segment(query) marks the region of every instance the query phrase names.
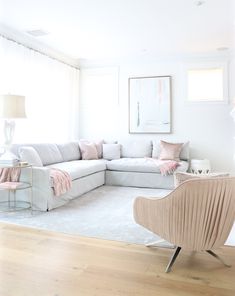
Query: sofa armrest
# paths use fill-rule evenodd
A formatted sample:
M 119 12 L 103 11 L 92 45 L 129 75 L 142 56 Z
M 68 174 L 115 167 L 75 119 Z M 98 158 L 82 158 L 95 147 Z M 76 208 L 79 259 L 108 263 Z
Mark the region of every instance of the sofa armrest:
M 171 225 L 172 223 L 170 215 L 171 210 L 171 203 L 167 194 L 167 196 L 158 199 L 154 198 L 137 197 L 134 202 L 133 209 L 134 218 L 136 222 L 144 227 L 160 236 L 161 238 L 165 239 L 170 242 L 169 235 L 171 231 Z
M 31 174 L 32 172 L 33 184 L 37 185 L 42 184 L 44 184 L 45 186 L 49 186 L 50 184 L 50 176 L 49 169 L 44 167 L 34 167 L 30 168 L 31 167 L 22 169 L 21 168 L 20 181 L 25 182 L 30 182 L 31 180 Z
M 39 187 L 43 186 L 51 188 L 50 181 L 50 169 L 45 167 L 33 167 L 33 183 L 35 186 L 39 186 Z

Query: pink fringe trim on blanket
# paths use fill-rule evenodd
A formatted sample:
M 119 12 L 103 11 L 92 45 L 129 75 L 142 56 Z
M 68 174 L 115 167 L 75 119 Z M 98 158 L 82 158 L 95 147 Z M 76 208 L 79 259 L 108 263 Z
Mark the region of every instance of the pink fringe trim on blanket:
M 0 183 L 7 182 L 18 182 L 20 177 L 21 169 L 19 168 L 0 168 Z
M 151 158 L 149 159 L 151 159 L 155 162 L 157 166 L 159 166 L 160 171 L 162 176 L 165 176 L 173 174 L 174 172 L 180 164 L 176 161 L 172 160 L 162 160 Z
M 174 172 L 180 164 L 178 162 L 174 161 L 170 161 L 165 163 L 161 165 L 160 164 L 160 169 L 161 175 L 165 176 L 173 174 Z
M 70 175 L 66 172 L 58 169 L 52 168 L 50 170 L 50 177 L 52 178 L 54 195 L 57 196 L 59 196 L 65 193 L 72 188 L 72 183 Z

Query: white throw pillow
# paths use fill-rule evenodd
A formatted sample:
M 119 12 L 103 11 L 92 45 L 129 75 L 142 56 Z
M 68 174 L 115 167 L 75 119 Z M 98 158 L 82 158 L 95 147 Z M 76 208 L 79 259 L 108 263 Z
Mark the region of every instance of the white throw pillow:
M 22 161 L 26 162 L 34 166 L 40 167 L 44 166 L 43 165 L 42 161 L 37 151 L 32 147 L 26 146 L 24 146 L 19 148 L 19 154 L 21 161 Z
M 121 145 L 119 144 L 103 144 L 103 158 L 107 160 L 110 160 L 119 159 L 121 154 Z
M 179 186 L 182 183 L 186 181 L 191 179 L 208 178 L 214 178 L 225 177 L 229 177 L 229 173 L 219 173 L 201 174 L 196 174 L 181 172 L 175 172 L 174 175 L 174 184 L 175 188 Z

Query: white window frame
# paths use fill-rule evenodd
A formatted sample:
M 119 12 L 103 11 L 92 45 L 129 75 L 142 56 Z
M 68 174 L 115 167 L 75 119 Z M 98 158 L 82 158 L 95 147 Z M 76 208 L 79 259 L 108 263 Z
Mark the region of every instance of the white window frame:
M 185 91 L 186 89 L 185 95 L 185 99 L 188 104 L 212 104 L 210 103 L 217 104 L 228 104 L 229 100 L 229 96 L 228 71 L 228 61 L 224 61 L 220 62 L 221 61 L 217 61 L 213 62 L 207 62 L 191 63 L 186 65 L 184 70 L 185 74 L 184 73 L 185 79 Z M 189 100 L 188 95 L 188 71 L 191 70 L 201 70 L 205 69 L 205 70 L 209 69 L 213 69 L 214 68 L 222 68 L 223 70 L 223 100 Z

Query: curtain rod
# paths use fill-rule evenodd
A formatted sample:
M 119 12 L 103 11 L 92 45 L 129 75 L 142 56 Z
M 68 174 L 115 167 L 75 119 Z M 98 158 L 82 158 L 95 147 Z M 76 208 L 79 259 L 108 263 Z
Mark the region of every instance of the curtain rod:
M 7 40 L 15 43 L 35 52 L 45 56 L 49 58 L 57 61 L 71 67 L 76 69 L 79 70 L 80 70 L 79 68 L 66 62 L 62 60 L 47 54 L 44 52 L 31 47 L 26 45 L 26 44 L 20 42 L 1 33 L 0 32 L 0 37 L 1 37 Z

